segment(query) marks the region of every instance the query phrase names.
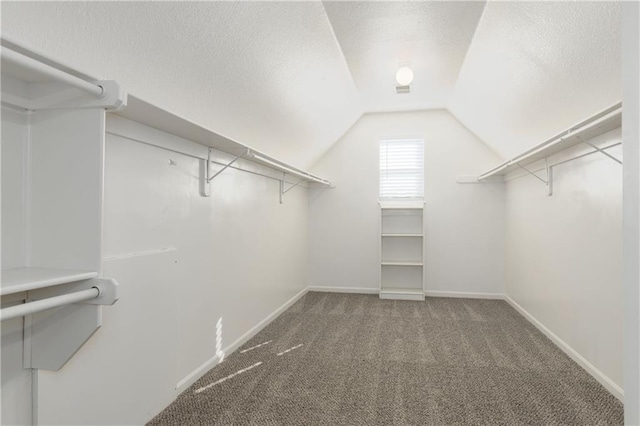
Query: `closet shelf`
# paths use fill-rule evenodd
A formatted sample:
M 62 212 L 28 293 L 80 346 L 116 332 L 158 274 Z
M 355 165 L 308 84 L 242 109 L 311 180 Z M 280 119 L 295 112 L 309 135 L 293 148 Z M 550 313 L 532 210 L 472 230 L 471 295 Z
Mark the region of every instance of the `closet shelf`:
M 423 266 L 423 262 L 417 262 L 397 261 L 382 261 L 381 264 L 383 266 Z
M 383 237 L 423 237 L 423 235 L 422 234 L 412 233 L 385 233 L 380 235 Z
M 38 289 L 69 283 L 90 279 L 98 277 L 98 273 L 91 271 L 42 268 L 25 267 L 21 268 L 6 269 L 2 270 L 2 284 L 0 287 L 0 295 L 4 296 L 16 293 Z
M 281 172 L 296 176 L 304 181 L 317 183 L 326 186 L 331 186 L 331 182 L 325 179 L 293 166 L 262 153 L 248 146 L 219 134 L 188 120 L 133 96 L 129 95 L 127 108 L 116 113 L 120 116 L 211 148 L 231 155 L 237 158 L 241 158 L 270 168 Z
M 404 288 L 381 288 L 379 296 L 381 299 L 404 300 L 411 300 L 424 301 L 424 293 L 422 289 Z
M 504 175 L 535 162 L 565 150 L 608 132 L 621 126 L 622 120 L 622 104 L 618 103 L 554 136 L 540 144 L 502 163 L 488 171 L 480 175 L 476 180 L 481 181 L 493 176 Z

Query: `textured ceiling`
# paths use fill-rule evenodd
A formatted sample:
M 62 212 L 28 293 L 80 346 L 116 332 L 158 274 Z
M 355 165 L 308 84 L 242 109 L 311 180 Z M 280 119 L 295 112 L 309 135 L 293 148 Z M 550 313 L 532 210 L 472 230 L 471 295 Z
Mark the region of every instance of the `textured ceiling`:
M 446 107 L 468 48 L 484 7 L 484 2 L 331 2 L 325 1 L 324 5 L 361 97 L 366 112 L 409 110 Z M 409 63 L 415 75 L 410 94 L 397 95 L 395 91 L 395 75 L 400 63 Z
M 328 149 L 362 114 L 360 99 L 345 61 L 321 3 L 221 2 L 2 2 L 2 31 L 4 36 L 44 53 L 83 72 L 119 81 L 128 92 L 268 154 L 301 167 L 307 167 Z
M 461 71 L 449 108 L 454 115 L 504 158 L 510 158 L 560 132 L 593 114 L 622 100 L 621 75 L 620 5 L 616 2 L 491 2 L 487 4 Z
M 2 35 L 88 74 L 119 81 L 131 94 L 303 169 L 314 163 L 364 112 L 405 110 L 446 107 L 502 157 L 510 157 L 621 99 L 620 5 L 616 2 L 445 2 L 23 2 L 2 2 Z M 398 64 L 408 62 L 416 72 L 411 95 L 395 95 L 394 84 Z

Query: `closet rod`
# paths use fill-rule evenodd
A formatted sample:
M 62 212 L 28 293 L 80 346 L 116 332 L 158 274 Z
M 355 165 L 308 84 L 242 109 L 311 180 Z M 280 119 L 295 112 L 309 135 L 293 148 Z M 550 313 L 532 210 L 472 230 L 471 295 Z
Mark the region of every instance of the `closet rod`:
M 6 320 L 31 314 L 46 310 L 99 297 L 101 293 L 98 287 L 92 287 L 92 288 L 36 301 L 17 305 L 6 308 L 0 309 L 0 321 Z
M 206 157 L 193 154 L 159 145 L 153 143 L 117 133 L 107 130 L 105 133 L 139 143 L 182 155 L 199 160 L 207 160 Z M 263 177 L 280 182 L 281 181 L 292 185 L 298 183 L 271 176 L 266 174 L 245 169 L 231 164 L 228 168 L 244 172 Z M 210 160 L 211 163 L 222 166 L 226 166 L 228 164 L 212 160 Z M 272 169 L 270 166 L 265 165 L 263 166 Z M 297 185 L 307 188 L 309 186 Z M 210 147 L 202 145 L 206 148 Z M 212 149 L 218 151 L 214 148 L 211 148 Z
M 35 72 L 44 74 L 56 80 L 67 84 L 99 98 L 106 95 L 105 91 L 103 87 L 89 82 L 53 67 L 4 47 L 2 47 L 1 56 L 3 60 L 31 70 Z
M 250 156 L 256 160 L 262 162 L 282 171 L 286 173 L 292 174 L 307 180 L 311 180 L 315 182 L 330 186 L 330 182 L 307 173 L 295 170 L 289 167 L 279 164 L 276 162 L 257 154 L 251 152 Z

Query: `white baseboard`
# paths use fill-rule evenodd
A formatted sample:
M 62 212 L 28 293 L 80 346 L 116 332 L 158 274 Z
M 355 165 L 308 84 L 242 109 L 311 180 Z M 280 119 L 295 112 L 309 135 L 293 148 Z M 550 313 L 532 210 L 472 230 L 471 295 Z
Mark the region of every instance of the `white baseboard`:
M 545 326 L 511 298 L 505 295 L 505 300 L 524 317 L 544 334 L 557 346 L 608 390 L 613 395 L 624 403 L 624 390 L 603 373 L 590 363 L 568 344 Z
M 310 289 L 305 288 L 249 330 L 236 340 L 223 349 L 224 356 L 228 356 L 262 330 L 266 326 L 292 305 L 305 295 Z M 181 393 L 199 379 L 212 368 L 220 362 L 219 356 L 216 354 L 191 373 L 177 383 L 176 388 L 177 392 Z
M 425 291 L 425 296 L 430 297 L 462 298 L 479 299 L 487 299 L 504 300 L 506 295 L 499 293 L 484 293 L 468 292 L 446 291 Z
M 316 292 L 322 292 L 341 293 L 364 294 L 379 294 L 379 288 L 351 287 L 339 287 L 317 286 L 309 286 L 307 291 Z

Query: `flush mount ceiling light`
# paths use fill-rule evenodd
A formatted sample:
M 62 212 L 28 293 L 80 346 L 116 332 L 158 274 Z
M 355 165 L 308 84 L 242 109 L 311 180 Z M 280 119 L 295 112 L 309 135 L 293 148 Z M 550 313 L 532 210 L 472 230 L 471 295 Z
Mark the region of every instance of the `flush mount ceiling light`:
M 410 67 L 406 66 L 402 66 L 404 67 L 399 68 L 396 74 L 396 80 L 398 84 L 402 86 L 406 86 L 410 85 L 413 80 L 414 76 L 413 72 Z

